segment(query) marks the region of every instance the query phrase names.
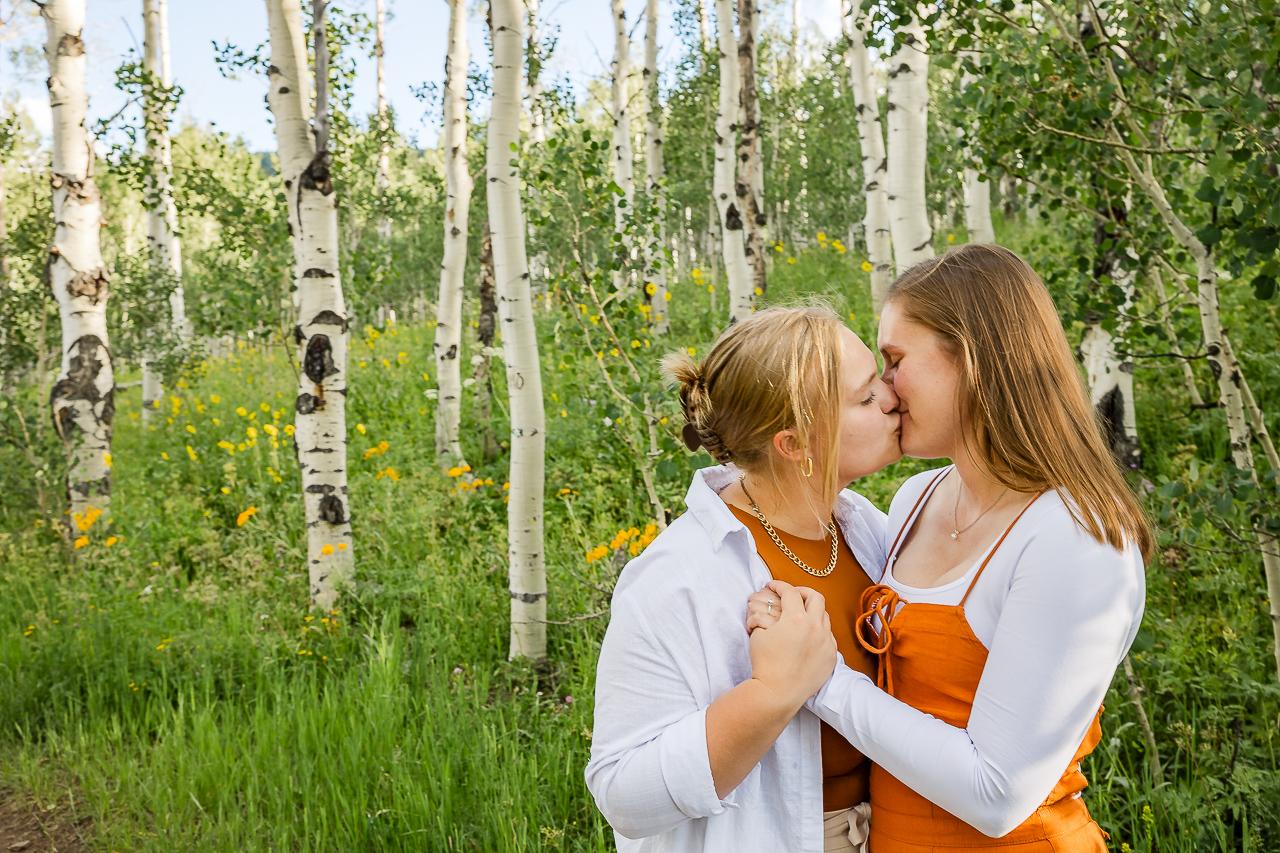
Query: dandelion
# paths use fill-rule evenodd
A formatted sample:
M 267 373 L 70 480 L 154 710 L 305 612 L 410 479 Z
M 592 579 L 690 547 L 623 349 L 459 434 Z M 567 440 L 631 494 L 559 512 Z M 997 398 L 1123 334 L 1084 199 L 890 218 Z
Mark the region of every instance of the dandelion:
M 247 444 L 242 442 L 237 445 L 237 449 L 243 452 L 247 449 Z
M 322 546 L 321 550 L 322 554 L 326 555 L 330 555 L 334 553 L 335 549 L 333 545 L 327 543 Z
M 110 536 L 105 542 L 105 547 L 110 547 L 120 541 L 120 537 Z
M 113 459 L 112 454 L 106 452 L 103 456 L 104 463 L 108 468 L 112 467 L 113 463 Z
M 169 456 L 168 458 L 167 452 L 161 452 L 161 456 L 163 460 L 168 461 L 169 461 Z
M 754 290 L 756 296 L 762 296 L 764 291 L 759 287 L 756 287 Z
M 692 279 L 698 279 L 702 278 L 703 274 L 701 268 L 695 268 L 690 272 Z
M 562 418 L 567 418 L 567 411 L 563 409 L 559 411 Z
M 358 432 L 362 435 L 366 434 L 367 431 L 365 426 L 361 423 L 357 423 L 356 428 Z
M 219 395 L 214 394 L 210 396 L 210 401 L 215 404 L 220 403 L 221 399 Z
M 294 426 L 291 424 L 286 424 L 284 428 L 285 435 L 292 436 L 294 433 Z
M 191 461 L 198 461 L 198 456 L 191 445 L 186 445 L 185 449 Z
M 242 526 L 254 515 L 258 512 L 258 508 L 255 506 L 251 506 L 238 514 L 236 522 L 237 526 Z
M 671 293 L 666 291 L 663 295 L 664 301 L 671 301 L 672 297 Z
M 638 348 L 642 345 L 641 344 L 639 340 L 634 339 L 631 343 L 631 347 L 634 348 Z
M 225 440 L 221 440 L 223 441 L 219 441 L 217 446 L 228 451 L 230 455 L 234 455 L 235 450 L 235 446 L 231 443 Z
M 461 468 L 456 466 L 449 469 L 447 473 L 449 477 L 454 478 L 461 476 L 463 472 Z
M 226 494 L 230 494 L 230 488 L 225 486 L 220 488 L 221 493 Z
M 192 424 L 187 424 L 185 428 L 188 433 L 194 434 L 196 433 L 196 429 Z
M 236 408 L 236 414 L 242 417 L 248 416 L 248 411 L 242 406 Z
M 215 417 L 212 421 L 212 423 L 216 426 L 220 426 L 221 424 L 220 420 L 216 418 Z
M 787 259 L 787 263 L 793 265 L 797 262 L 796 261 L 795 257 L 788 257 Z
M 948 243 L 953 243 L 955 239 L 955 238 L 954 234 L 948 234 L 947 239 Z
M 714 285 L 710 285 L 707 289 L 709 293 L 714 293 L 715 291 L 715 287 Z
M 695 348 L 691 347 L 687 348 L 687 350 L 688 356 L 695 356 L 696 352 Z
M 611 348 L 610 352 L 613 357 L 617 357 L 619 356 L 619 352 L 617 348 Z
M 265 402 L 260 403 L 260 409 L 264 412 L 270 412 L 270 405 Z
M 865 272 L 871 272 L 873 269 L 873 265 L 868 261 L 864 261 L 861 265 L 861 269 Z
M 79 549 L 88 545 L 89 543 L 89 538 L 83 535 L 74 540 L 74 549 Z
M 257 438 L 257 432 L 256 428 L 252 427 L 248 427 L 246 431 L 246 435 L 250 438 Z
M 385 368 L 390 369 L 391 365 L 390 361 L 387 359 L 382 359 L 381 362 Z
M 278 431 L 277 427 L 273 424 L 265 424 L 263 429 L 270 437 L 274 438 L 278 435 Z

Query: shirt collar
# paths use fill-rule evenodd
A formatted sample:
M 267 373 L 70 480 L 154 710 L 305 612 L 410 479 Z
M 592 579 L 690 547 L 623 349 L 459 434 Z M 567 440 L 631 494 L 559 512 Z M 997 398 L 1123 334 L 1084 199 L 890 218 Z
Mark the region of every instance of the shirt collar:
M 710 535 L 714 550 L 719 551 L 726 537 L 732 534 L 750 536 L 750 531 L 733 513 L 718 494 L 742 474 L 739 468 L 730 464 L 700 468 L 695 473 L 685 499 L 688 509 Z M 837 521 L 846 532 L 847 540 L 849 531 L 860 526 L 860 508 L 848 490 L 841 490 L 837 498 L 836 513 Z

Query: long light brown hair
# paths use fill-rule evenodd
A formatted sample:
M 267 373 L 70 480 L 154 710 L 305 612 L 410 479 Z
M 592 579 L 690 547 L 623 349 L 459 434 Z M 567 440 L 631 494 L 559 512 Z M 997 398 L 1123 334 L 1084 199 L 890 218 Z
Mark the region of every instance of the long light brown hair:
M 778 492 L 809 468 L 809 462 L 791 463 L 772 450 L 773 437 L 782 430 L 794 430 L 799 450 L 812 460 L 812 476 L 819 478 L 822 506 L 811 507 L 824 524 L 843 485 L 838 480 L 841 397 L 840 377 L 843 349 L 840 317 L 826 307 L 771 307 L 729 327 L 699 364 L 683 349 L 663 358 L 663 370 L 676 386 L 686 421 L 696 432 L 696 440 L 686 439 L 692 449 L 700 443 L 717 462 L 729 462 L 754 475 L 764 476 Z
M 1027 492 L 1051 488 L 1059 490 L 1072 517 L 1097 540 L 1120 550 L 1134 542 L 1148 559 L 1154 543 L 1148 516 L 1127 484 L 1103 437 L 1101 421 L 1092 406 L 1049 292 L 1037 274 L 1016 253 L 998 246 L 969 244 L 910 268 L 889 287 L 884 300 L 901 310 L 905 318 L 936 333 L 956 361 L 961 376 L 958 396 L 959 412 L 966 453 L 984 473 L 1013 490 Z

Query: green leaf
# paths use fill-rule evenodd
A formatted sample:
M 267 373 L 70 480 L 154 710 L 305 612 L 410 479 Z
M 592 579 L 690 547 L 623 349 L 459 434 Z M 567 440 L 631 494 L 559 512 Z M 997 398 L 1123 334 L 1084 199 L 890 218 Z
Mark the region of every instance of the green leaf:
M 1173 499 L 1180 497 L 1186 492 L 1185 488 L 1181 482 L 1175 481 L 1168 482 L 1159 490 L 1162 497 Z

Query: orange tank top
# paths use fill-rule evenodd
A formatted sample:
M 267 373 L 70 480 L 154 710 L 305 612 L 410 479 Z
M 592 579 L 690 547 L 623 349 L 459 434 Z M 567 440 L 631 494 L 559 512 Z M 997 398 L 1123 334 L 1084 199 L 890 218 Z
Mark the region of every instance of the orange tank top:
M 817 577 L 806 573 L 779 549 L 758 519 L 753 514 L 731 506 L 733 513 L 751 531 L 758 552 L 775 579 L 814 589 L 824 595 L 838 649 L 850 667 L 874 677 L 877 665 L 877 658 L 861 646 L 855 635 L 862 594 L 874 584 L 859 564 L 842 535 L 839 540 L 836 566 L 829 576 Z M 823 722 L 821 728 L 821 750 L 823 774 L 823 811 L 850 808 L 869 799 L 870 762 L 840 734 Z M 830 539 L 811 540 L 776 531 L 786 546 L 810 567 L 822 571 L 830 562 Z
M 879 657 L 877 684 L 898 699 L 955 727 L 966 728 L 988 652 L 972 631 L 964 613 L 964 604 L 986 565 L 1038 494 L 1015 518 L 982 563 L 959 605 L 953 606 L 925 603 L 904 603 L 892 588 L 880 584 L 864 591 L 858 637 L 860 644 Z M 877 764 L 871 770 L 871 825 L 870 848 L 872 853 L 957 853 L 977 848 L 1015 850 L 1019 853 L 1107 853 L 1103 834 L 1079 795 L 1087 784 L 1080 763 L 1101 741 L 1100 708 L 1080 747 L 1049 796 L 1030 818 L 1004 837 L 991 838 L 919 795 Z M 889 560 L 943 474 L 943 470 L 921 495 L 889 552 Z M 875 629 L 873 617 L 879 618 L 880 630 Z

